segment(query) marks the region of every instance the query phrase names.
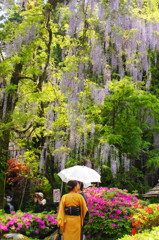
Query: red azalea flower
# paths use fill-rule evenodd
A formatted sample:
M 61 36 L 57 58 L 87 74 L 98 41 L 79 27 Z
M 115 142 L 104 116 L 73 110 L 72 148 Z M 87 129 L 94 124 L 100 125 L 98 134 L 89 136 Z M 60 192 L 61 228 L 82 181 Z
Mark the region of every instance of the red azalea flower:
M 153 210 L 149 207 L 145 207 L 145 209 L 144 207 L 145 211 L 152 214 L 153 212 Z
M 137 231 L 134 227 L 132 230 L 132 235 L 135 235 Z
M 140 204 L 135 204 L 134 207 L 137 208 L 142 208 L 144 207 Z
M 140 221 L 136 221 L 135 224 L 136 226 L 140 226 L 141 224 L 141 222 Z

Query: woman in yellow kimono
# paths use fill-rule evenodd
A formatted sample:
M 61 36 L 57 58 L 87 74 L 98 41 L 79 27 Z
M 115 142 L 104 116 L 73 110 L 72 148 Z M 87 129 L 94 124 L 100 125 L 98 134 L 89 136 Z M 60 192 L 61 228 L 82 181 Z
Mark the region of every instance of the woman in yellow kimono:
M 69 181 L 67 185 L 68 187 L 69 193 L 64 195 L 61 199 L 58 215 L 57 220 L 63 235 L 64 240 L 80 240 L 81 234 L 81 227 L 83 226 L 83 222 L 85 215 L 88 210 L 86 203 L 84 199 L 78 192 L 80 187 L 78 182 L 76 181 Z

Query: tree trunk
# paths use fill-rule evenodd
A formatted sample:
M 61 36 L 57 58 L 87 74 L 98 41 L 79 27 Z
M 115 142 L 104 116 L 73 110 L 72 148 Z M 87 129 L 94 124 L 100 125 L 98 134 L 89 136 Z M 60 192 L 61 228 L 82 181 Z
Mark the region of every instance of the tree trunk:
M 5 189 L 5 174 L 2 174 L 0 178 L 0 190 L 1 188 L 0 195 L 0 209 L 3 209 L 4 207 L 4 203 Z
M 2 128 L 1 127 L 0 144 L 0 192 L 0 208 L 1 210 L 4 206 L 5 185 L 5 178 L 6 180 L 5 174 L 7 166 L 7 161 L 9 157 L 9 148 L 10 134 L 11 128 L 12 114 L 14 110 L 17 99 L 17 92 L 15 91 L 16 92 L 10 91 L 12 92 L 5 92 L 4 95 L 0 109 L 0 120 Z M 22 65 L 23 64 L 20 63 L 16 64 L 15 68 L 10 80 L 10 84 L 18 86 L 18 85 L 20 79 L 20 75 L 22 70 Z

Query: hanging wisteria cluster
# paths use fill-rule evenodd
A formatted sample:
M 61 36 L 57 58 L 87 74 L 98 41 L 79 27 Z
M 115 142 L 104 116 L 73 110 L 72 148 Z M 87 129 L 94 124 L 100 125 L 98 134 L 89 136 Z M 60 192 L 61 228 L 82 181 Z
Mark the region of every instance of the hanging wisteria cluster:
M 133 1 L 126 1 L 124 6 L 122 5 L 120 0 L 112 0 L 104 5 L 103 1 L 91 0 L 93 1 L 81 1 L 79 2 L 74 0 L 70 2 L 70 9 L 69 29 L 68 33 L 72 36 L 76 33 L 79 36 L 81 31 L 83 31 L 85 18 L 88 22 L 88 29 L 94 29 L 94 31 L 98 30 L 99 35 L 95 37 L 89 36 L 88 40 L 91 45 L 91 49 L 90 57 L 93 61 L 93 72 L 99 75 L 100 74 L 105 75 L 104 71 L 107 64 L 109 63 L 112 69 L 112 73 L 115 69 L 119 74 L 122 79 L 126 74 L 132 76 L 134 81 L 141 81 L 145 72 L 148 74 L 151 63 L 148 54 L 149 50 L 159 50 L 159 26 L 158 22 L 150 21 L 135 15 L 132 11 Z M 138 7 L 142 9 L 142 1 L 138 1 Z M 89 21 L 89 18 L 94 18 L 97 22 Z
M 151 82 L 151 72 L 150 74 L 151 63 L 149 51 L 159 51 L 159 23 L 156 21 L 149 21 L 133 12 L 134 7 L 142 9 L 143 5 L 143 0 L 138 1 L 135 6 L 133 1 L 128 0 L 123 3 L 119 0 L 111 0 L 106 3 L 101 0 L 85 0 L 81 1 L 73 0 L 69 2 L 69 25 L 67 33 L 70 37 L 80 38 L 87 31 L 87 39 L 90 49 L 89 54 L 87 50 L 86 56 L 88 56 L 92 64 L 92 76 L 95 75 L 102 80 L 98 83 L 91 86 L 91 97 L 95 105 L 96 104 L 103 104 L 105 96 L 108 94 L 108 83 L 110 82 L 114 72 L 118 73 L 118 79 L 122 79 L 127 75 L 131 77 L 133 81 L 139 81 L 146 80 L 146 88 L 149 89 Z M 79 99 L 79 94 L 84 88 L 84 82 L 87 77 L 87 70 L 90 71 L 90 64 L 80 65 L 77 64 L 77 69 L 64 73 L 61 85 L 66 87 L 64 93 L 68 92 L 66 86 L 71 87 L 72 91 L 68 93 L 69 98 L 68 103 L 70 111 L 75 107 Z M 77 128 L 78 130 L 76 119 L 79 113 L 77 109 L 70 117 L 71 124 L 70 139 L 70 145 L 73 149 L 75 147 L 80 156 L 83 154 L 80 152 L 86 152 L 88 139 L 90 130 L 86 127 L 86 120 L 84 114 L 81 119 L 81 124 L 84 128 L 84 137 L 78 133 Z M 109 158 L 111 159 L 111 169 L 114 176 L 119 168 L 119 152 L 114 146 L 110 146 L 107 144 L 100 144 L 94 148 L 94 159 L 100 158 L 103 163 L 107 163 Z M 126 171 L 130 170 L 130 161 L 127 156 L 123 153 L 122 161 Z M 94 129 L 91 134 L 92 140 L 96 133 Z M 87 106 L 87 100 L 83 98 L 83 104 Z M 76 53 L 76 49 L 72 50 L 72 55 Z M 74 76 L 78 77 L 79 81 L 75 80 Z

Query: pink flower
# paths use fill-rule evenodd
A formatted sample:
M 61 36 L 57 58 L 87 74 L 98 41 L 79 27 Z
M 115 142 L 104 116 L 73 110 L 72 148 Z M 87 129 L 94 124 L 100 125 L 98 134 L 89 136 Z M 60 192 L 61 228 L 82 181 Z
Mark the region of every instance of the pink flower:
M 115 212 L 117 214 L 122 214 L 122 211 L 120 209 L 116 209 Z
M 9 214 L 16 215 L 16 213 L 14 212 L 12 212 Z
M 19 223 L 18 226 L 20 228 L 24 225 Z
M 41 224 L 45 224 L 45 222 L 43 220 L 39 219 L 38 219 L 35 221 Z
M 45 225 L 41 225 L 39 226 L 41 229 L 45 229 Z
M 118 227 L 118 225 L 113 223 L 112 222 L 111 226 L 116 227 Z
M 4 231 L 8 231 L 9 230 L 5 225 L 3 228 Z

